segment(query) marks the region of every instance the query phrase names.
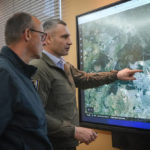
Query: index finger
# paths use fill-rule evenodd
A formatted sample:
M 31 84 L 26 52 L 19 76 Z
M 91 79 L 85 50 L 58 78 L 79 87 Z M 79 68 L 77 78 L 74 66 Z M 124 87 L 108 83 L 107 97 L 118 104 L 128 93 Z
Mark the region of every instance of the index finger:
M 142 70 L 137 69 L 133 70 L 130 70 L 131 73 L 142 72 L 144 71 Z

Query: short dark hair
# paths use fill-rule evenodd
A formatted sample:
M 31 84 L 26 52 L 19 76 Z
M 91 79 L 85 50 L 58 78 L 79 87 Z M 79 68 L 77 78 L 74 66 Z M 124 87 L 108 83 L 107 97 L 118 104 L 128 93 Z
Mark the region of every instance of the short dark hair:
M 29 14 L 24 12 L 21 12 L 14 14 L 12 17 L 7 20 L 5 28 L 5 41 L 7 45 L 9 45 L 13 43 L 18 41 L 20 38 L 22 34 L 25 30 L 27 28 L 32 28 L 33 26 L 32 16 Z
M 45 21 L 43 25 L 44 32 L 45 32 L 50 29 L 54 27 L 56 27 L 56 25 L 61 24 L 65 26 L 67 25 L 63 20 L 57 19 L 50 19 L 46 21 Z

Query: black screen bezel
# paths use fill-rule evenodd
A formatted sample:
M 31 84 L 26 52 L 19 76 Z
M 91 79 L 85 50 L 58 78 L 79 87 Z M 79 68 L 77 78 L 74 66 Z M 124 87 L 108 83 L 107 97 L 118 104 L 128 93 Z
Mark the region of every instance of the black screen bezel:
M 78 90 L 78 96 L 79 112 L 79 118 L 80 126 L 92 128 L 97 129 L 111 131 L 113 132 L 132 133 L 148 135 L 150 135 L 150 130 L 144 129 L 135 128 L 120 126 L 104 124 L 99 123 L 87 122 L 82 120 L 82 114 L 81 109 L 82 111 L 82 106 L 81 102 L 83 98 L 82 94 L 83 90 L 79 89 Z M 81 60 L 80 56 L 81 58 L 80 49 L 79 35 L 78 22 L 78 18 L 85 15 L 98 11 L 100 11 L 104 9 L 106 9 L 110 7 L 111 7 L 124 3 L 131 1 L 133 0 L 121 0 L 119 1 L 118 1 L 114 3 L 104 6 L 88 12 L 81 14 L 76 16 L 76 32 L 77 48 L 77 61 L 78 69 L 81 69 Z

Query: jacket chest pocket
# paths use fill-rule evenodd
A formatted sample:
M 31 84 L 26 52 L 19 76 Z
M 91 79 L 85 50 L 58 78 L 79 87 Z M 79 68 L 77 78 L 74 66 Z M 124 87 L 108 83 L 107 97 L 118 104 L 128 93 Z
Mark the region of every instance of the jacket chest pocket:
M 70 105 L 72 103 L 71 98 L 75 96 L 75 92 L 74 90 L 68 82 L 65 82 L 61 80 L 57 80 L 52 86 L 52 90 L 55 101 L 54 99 L 54 103 L 58 106 L 61 105 L 59 106 L 67 105 L 65 104 Z
M 73 92 L 73 91 L 72 87 L 68 81 L 58 80 L 57 80 L 53 83 L 52 87 L 54 95 L 57 94 L 72 94 Z

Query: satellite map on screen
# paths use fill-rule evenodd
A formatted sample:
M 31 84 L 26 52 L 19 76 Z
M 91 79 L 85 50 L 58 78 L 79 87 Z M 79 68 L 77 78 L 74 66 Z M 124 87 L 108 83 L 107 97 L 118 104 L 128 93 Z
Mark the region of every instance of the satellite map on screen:
M 142 69 L 144 73 L 137 73 L 135 76 L 137 80 L 127 82 L 123 81 L 117 81 L 111 84 L 105 85 L 101 87 L 85 90 L 84 93 L 85 100 L 84 101 L 84 108 L 86 116 L 111 116 L 123 118 L 129 118 L 150 119 L 150 4 L 149 4 L 131 9 L 101 18 L 90 22 L 84 23 L 79 25 L 80 39 L 80 46 L 83 50 L 82 57 L 83 66 L 82 69 L 87 72 L 102 72 L 114 70 L 120 70 L 124 68 L 138 69 Z

